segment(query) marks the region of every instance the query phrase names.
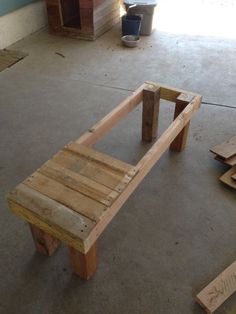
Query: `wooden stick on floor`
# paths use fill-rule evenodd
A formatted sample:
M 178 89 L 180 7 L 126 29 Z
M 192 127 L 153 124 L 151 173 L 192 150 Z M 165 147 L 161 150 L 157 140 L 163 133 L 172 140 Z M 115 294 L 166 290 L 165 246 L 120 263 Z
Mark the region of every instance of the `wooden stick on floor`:
M 91 276 L 95 273 L 97 266 L 97 265 L 96 242 L 85 255 L 72 247 L 69 248 L 70 260 L 72 268 L 74 273 L 78 275 L 82 278 L 87 280 L 91 278 Z
M 56 250 L 60 244 L 60 241 L 54 237 L 45 232 L 34 225 L 30 224 L 29 224 L 32 235 L 35 245 L 37 251 L 42 254 L 47 256 L 51 256 Z
M 170 149 L 174 151 L 180 152 L 183 151 L 186 145 L 189 127 L 190 125 L 190 121 L 184 128 L 177 136 L 170 146 Z M 176 101 L 175 111 L 174 116 L 174 121 L 179 115 L 185 108 L 193 98 L 193 96 L 192 95 L 184 94 L 183 93 L 179 95 Z
M 143 104 L 142 125 L 142 140 L 144 141 L 151 142 L 157 136 L 158 118 L 159 114 L 160 98 L 160 88 L 156 86 L 152 88 L 145 88 L 143 91 Z

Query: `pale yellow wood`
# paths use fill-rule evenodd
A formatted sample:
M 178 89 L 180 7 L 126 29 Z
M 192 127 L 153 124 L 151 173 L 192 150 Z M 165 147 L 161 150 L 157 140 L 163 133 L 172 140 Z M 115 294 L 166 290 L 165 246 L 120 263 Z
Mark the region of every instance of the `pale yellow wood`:
M 155 87 L 160 87 L 160 95 L 161 99 L 168 100 L 166 101 L 176 102 L 177 97 L 181 94 L 186 94 L 190 95 L 194 97 L 199 96 L 198 94 L 180 89 L 170 87 L 166 85 L 160 84 L 154 83 L 156 82 L 146 81 L 146 85 L 150 87 L 152 86 Z
M 39 169 L 39 172 L 52 179 L 63 184 L 68 187 L 85 195 L 107 206 L 111 205 L 113 201 L 119 194 L 111 189 L 88 178 L 70 170 L 50 160 Z
M 23 184 L 19 184 L 13 191 L 9 193 L 7 197 L 10 209 L 16 214 L 23 218 L 32 224 L 36 226 L 78 250 L 84 252 L 89 249 L 86 246 L 86 240 L 89 234 L 95 225 L 95 222 L 63 205 L 30 188 Z
M 233 174 L 231 178 L 235 181 L 236 181 L 236 170 L 235 168 L 235 173 Z
M 236 172 L 236 166 L 233 167 L 229 169 L 231 170 L 228 170 L 225 174 L 220 177 L 220 181 L 233 188 L 236 189 L 236 182 L 234 179 L 233 181 L 232 174 L 233 176 Z
M 208 313 L 212 313 L 216 311 L 236 290 L 236 262 L 234 262 L 215 279 L 196 296 L 196 300 L 207 312 Z
M 32 176 L 28 177 L 23 183 L 29 187 L 56 201 L 87 217 L 92 220 L 97 221 L 101 218 L 103 214 L 106 209 L 106 206 L 84 195 L 69 188 L 64 185 L 49 178 L 43 175 L 36 171 Z
M 96 182 L 102 184 L 107 187 L 111 189 L 115 189 L 117 187 L 124 176 L 123 174 L 116 172 L 111 169 L 101 165 L 99 166 L 95 163 L 86 160 L 86 158 L 80 157 L 75 154 L 68 151 L 62 151 L 53 157 L 53 161 L 60 164 L 64 167 L 69 169 L 91 179 Z
M 122 173 L 126 173 L 134 167 L 122 161 L 112 157 L 106 154 L 101 153 L 98 151 L 77 143 L 75 142 L 71 142 L 64 148 L 78 154 L 79 155 L 85 158 L 87 159 L 85 160 L 91 161 L 91 160 L 106 167 L 109 167 L 115 171 L 121 172 Z
M 143 90 L 145 86 L 145 84 L 141 85 L 136 91 L 134 91 L 132 95 L 127 98 L 119 105 L 113 110 L 109 113 L 101 120 L 97 123 L 87 132 L 79 138 L 76 142 L 80 144 L 83 144 L 87 146 L 91 146 L 94 144 L 106 134 L 108 133 L 110 129 L 111 129 L 130 112 L 140 103 L 141 103 L 143 96 Z

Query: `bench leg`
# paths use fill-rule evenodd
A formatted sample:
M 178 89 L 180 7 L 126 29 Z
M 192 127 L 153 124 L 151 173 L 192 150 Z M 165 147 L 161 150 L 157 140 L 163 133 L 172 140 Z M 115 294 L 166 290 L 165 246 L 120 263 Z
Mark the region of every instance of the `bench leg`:
M 78 275 L 82 278 L 88 280 L 95 273 L 97 266 L 96 244 L 94 244 L 86 254 L 84 254 L 75 249 L 71 247 L 69 247 L 70 260 L 72 268 L 74 273 Z
M 160 88 L 156 87 L 155 88 L 145 89 L 143 91 L 143 103 L 142 124 L 142 140 L 144 141 L 151 142 L 157 135 L 158 120 L 160 101 Z
M 173 142 L 171 143 L 170 148 L 173 151 L 180 152 L 184 150 L 186 145 L 188 134 L 190 123 L 189 121 L 188 123 L 183 129 L 177 136 Z M 184 100 L 179 97 L 178 99 L 177 97 L 175 108 L 174 118 L 175 120 L 178 116 L 185 108 L 189 103 L 189 101 Z
M 60 241 L 52 236 L 48 234 L 34 225 L 30 224 L 29 224 L 32 235 L 35 245 L 37 251 L 42 254 L 47 256 L 51 256 L 56 250 L 60 244 Z

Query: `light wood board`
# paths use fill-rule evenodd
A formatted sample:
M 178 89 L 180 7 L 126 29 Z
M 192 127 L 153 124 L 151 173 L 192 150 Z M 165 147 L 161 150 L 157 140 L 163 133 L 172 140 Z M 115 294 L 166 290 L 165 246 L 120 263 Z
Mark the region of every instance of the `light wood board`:
M 226 159 L 231 157 L 235 155 L 236 155 L 236 136 L 235 136 L 230 139 L 226 141 L 221 144 L 217 145 L 210 150 L 210 151 L 214 153 L 222 158 Z
M 220 181 L 233 188 L 236 189 L 236 181 L 232 179 L 232 176 L 235 175 L 236 171 L 236 166 L 233 167 L 223 175 L 220 177 Z
M 196 300 L 209 314 L 212 313 L 218 309 L 236 290 L 236 262 L 234 262 L 215 279 L 196 296 Z

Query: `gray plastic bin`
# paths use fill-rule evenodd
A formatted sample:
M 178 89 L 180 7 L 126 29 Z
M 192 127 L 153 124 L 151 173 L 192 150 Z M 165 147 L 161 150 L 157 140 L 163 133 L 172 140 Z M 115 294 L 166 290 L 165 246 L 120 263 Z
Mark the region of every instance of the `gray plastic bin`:
M 127 14 L 133 15 L 138 14 L 143 16 L 141 27 L 140 35 L 150 35 L 154 29 L 153 20 L 155 19 L 153 19 L 157 4 L 158 4 L 158 0 L 124 0 L 124 3 L 126 8 Z M 134 5 L 137 5 L 133 7 L 130 7 Z

